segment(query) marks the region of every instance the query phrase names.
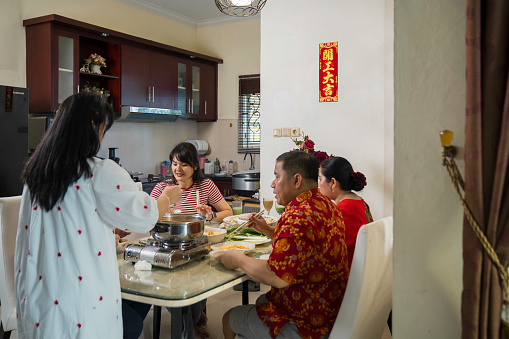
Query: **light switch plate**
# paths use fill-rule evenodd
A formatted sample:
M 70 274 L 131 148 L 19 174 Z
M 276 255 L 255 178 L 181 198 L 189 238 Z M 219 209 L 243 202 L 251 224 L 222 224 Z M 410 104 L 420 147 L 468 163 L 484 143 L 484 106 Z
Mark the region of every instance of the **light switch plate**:
M 283 127 L 282 130 L 282 136 L 285 137 L 290 137 L 291 135 L 291 129 L 288 127 Z
M 282 128 L 273 128 L 273 137 L 280 137 L 282 136 L 281 129 Z
M 301 133 L 300 135 L 300 127 L 292 127 L 291 130 L 291 137 L 300 137 Z

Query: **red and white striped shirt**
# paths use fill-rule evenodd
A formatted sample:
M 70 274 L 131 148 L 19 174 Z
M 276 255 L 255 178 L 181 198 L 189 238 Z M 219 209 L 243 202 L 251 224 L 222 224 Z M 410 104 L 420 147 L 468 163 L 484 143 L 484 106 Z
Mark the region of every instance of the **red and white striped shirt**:
M 223 197 L 216 185 L 209 179 L 204 179 L 199 186 L 199 203 L 203 205 L 214 205 L 223 199 Z M 179 209 L 183 213 L 189 213 L 196 212 L 197 202 L 197 196 L 196 192 L 198 188 L 198 184 L 194 181 L 192 186 L 188 188 L 182 188 L 182 196 L 180 201 L 176 203 L 174 209 Z M 158 199 L 166 186 L 174 185 L 173 179 L 169 179 L 157 184 L 153 189 L 150 196 L 156 199 Z

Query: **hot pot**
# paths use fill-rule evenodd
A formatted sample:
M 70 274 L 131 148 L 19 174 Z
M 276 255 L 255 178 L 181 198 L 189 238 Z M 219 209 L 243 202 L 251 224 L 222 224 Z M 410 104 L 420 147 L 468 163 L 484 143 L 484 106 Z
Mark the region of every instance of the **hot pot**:
M 204 231 L 204 224 L 206 217 L 198 213 L 181 213 L 177 214 L 173 214 L 167 215 L 158 221 L 154 227 L 150 232 L 151 236 L 156 240 L 162 242 L 186 242 L 194 240 L 202 236 Z

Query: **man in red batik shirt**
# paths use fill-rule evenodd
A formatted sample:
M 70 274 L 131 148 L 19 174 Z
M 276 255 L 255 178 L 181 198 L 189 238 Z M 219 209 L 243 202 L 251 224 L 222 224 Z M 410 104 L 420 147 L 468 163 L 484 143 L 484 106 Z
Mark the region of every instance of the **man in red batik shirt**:
M 349 273 L 347 249 L 345 242 L 345 229 L 341 214 L 333 202 L 319 193 L 317 185 L 319 163 L 314 156 L 302 151 L 293 151 L 282 154 L 277 158 L 274 172 L 275 178 L 271 185 L 278 204 L 286 206 L 285 211 L 275 227 L 271 227 L 261 218 L 253 220 L 253 228 L 273 239 L 273 249 L 268 261 L 253 258 L 236 251 L 228 251 L 217 257 L 229 269 L 242 268 L 252 279 L 271 286 L 271 290 L 266 294 L 260 296 L 255 305 L 238 306 L 228 311 L 223 318 L 223 331 L 226 339 L 232 338 L 236 335 L 240 338 L 327 338 L 333 325 L 343 299 Z

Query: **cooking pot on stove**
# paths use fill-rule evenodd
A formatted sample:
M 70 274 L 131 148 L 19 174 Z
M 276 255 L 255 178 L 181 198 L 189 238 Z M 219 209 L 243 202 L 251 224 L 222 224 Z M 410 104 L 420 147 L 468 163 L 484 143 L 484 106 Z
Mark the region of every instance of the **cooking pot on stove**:
M 238 172 L 232 175 L 232 188 L 238 195 L 242 196 L 251 197 L 260 187 L 260 170 L 251 170 L 249 171 L 244 171 Z
M 204 224 L 206 217 L 198 213 L 181 213 L 175 214 L 166 215 L 156 223 L 154 227 L 150 232 L 151 235 L 155 240 L 163 242 L 171 242 L 175 243 L 182 242 L 191 241 L 203 235 L 204 229 Z

